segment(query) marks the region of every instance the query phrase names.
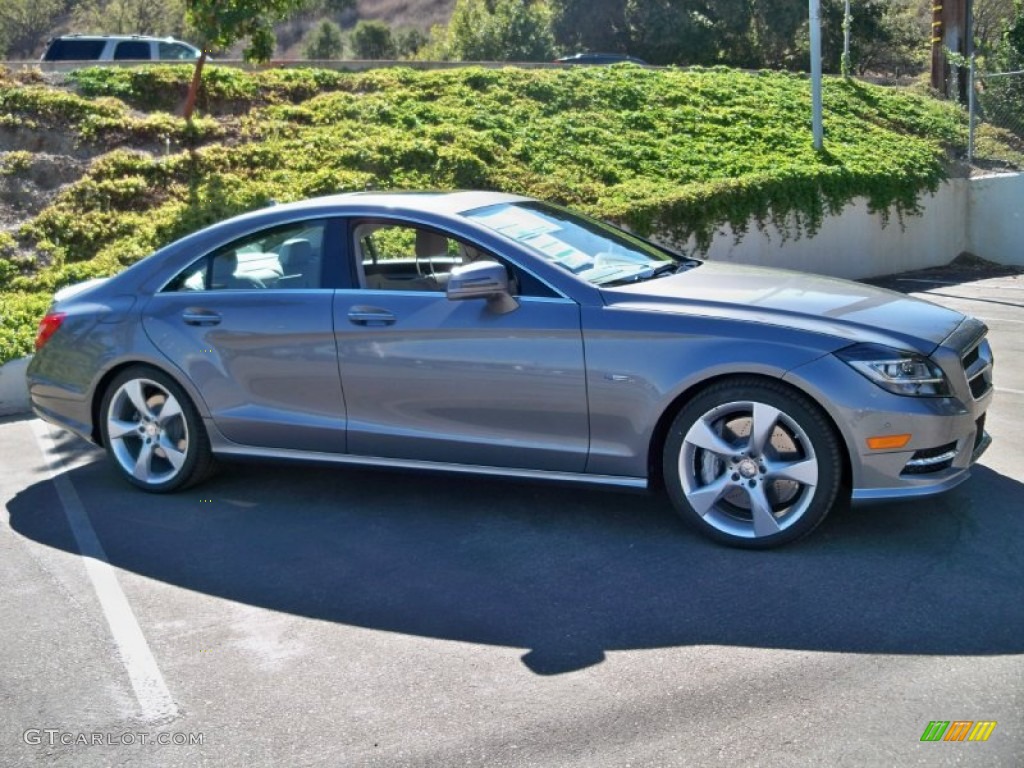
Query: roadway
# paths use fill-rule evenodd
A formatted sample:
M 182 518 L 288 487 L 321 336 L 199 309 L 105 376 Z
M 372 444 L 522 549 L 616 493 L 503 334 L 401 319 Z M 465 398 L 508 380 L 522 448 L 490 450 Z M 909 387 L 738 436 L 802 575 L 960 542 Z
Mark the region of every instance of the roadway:
M 486 480 L 328 468 L 236 464 L 196 489 L 163 498 L 136 492 L 116 477 L 98 450 L 24 415 L 0 420 L 0 576 L 4 585 L 0 609 L 0 765 L 107 766 L 289 765 L 360 766 L 809 766 L 1024 765 L 1024 279 L 1014 274 L 932 272 L 895 278 L 889 284 L 979 316 L 989 324 L 996 357 L 996 397 L 987 423 L 995 442 L 966 485 L 933 500 L 835 512 L 812 537 L 780 551 L 753 553 L 716 547 L 678 524 L 660 497 Z M 998 723 L 985 743 L 920 742 L 932 720 L 990 720 Z

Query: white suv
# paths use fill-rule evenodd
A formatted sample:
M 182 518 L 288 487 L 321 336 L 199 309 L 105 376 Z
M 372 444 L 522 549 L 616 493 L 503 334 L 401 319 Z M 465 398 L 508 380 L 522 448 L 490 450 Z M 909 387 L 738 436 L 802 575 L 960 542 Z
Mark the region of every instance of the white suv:
M 200 56 L 200 50 L 190 44 L 170 38 L 160 38 L 136 35 L 65 35 L 53 39 L 49 42 L 41 60 L 46 61 L 85 61 L 150 60 L 193 61 Z

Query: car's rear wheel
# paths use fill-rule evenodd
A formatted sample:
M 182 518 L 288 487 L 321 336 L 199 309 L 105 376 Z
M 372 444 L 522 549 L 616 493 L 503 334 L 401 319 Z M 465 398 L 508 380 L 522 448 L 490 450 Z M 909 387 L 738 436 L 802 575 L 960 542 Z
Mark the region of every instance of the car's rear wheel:
M 101 425 L 103 442 L 115 466 L 132 484 L 151 492 L 168 492 L 180 489 L 202 480 L 212 471 L 214 465 L 208 438 L 200 417 L 188 396 L 176 382 L 163 372 L 150 367 L 136 366 L 119 373 L 109 384 L 101 405 Z
M 841 449 L 834 431 L 822 410 L 808 398 L 780 383 L 751 378 L 722 381 L 705 389 L 684 406 L 674 420 L 665 444 L 663 467 L 666 486 L 677 512 L 690 524 L 717 541 L 742 548 L 767 548 L 784 544 L 806 535 L 824 520 L 837 498 L 841 477 Z

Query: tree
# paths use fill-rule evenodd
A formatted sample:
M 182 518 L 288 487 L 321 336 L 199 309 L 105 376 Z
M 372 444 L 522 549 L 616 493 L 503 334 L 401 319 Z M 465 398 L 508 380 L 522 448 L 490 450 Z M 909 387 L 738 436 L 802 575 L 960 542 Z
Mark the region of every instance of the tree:
M 419 51 L 427 44 L 429 40 L 428 36 L 418 29 L 414 27 L 407 28 L 398 30 L 394 35 L 394 42 L 397 55 L 401 58 L 414 58 Z
M 198 33 L 202 53 L 197 61 L 183 112 L 185 119 L 190 120 L 193 112 L 209 47 L 226 48 L 240 40 L 247 39 L 248 43 L 242 55 L 248 61 L 266 61 L 272 55 L 275 43 L 272 23 L 284 18 L 290 13 L 307 7 L 311 4 L 305 0 L 218 0 L 185 0 L 187 25 Z
M 981 115 L 986 121 L 1023 135 L 1024 129 L 1021 118 L 1024 113 L 1024 80 L 1018 76 L 1009 76 L 990 78 L 982 76 L 978 81 L 977 97 Z M 997 47 L 989 59 L 987 68 L 995 71 L 1012 72 L 1024 69 L 1024 1 L 1014 0 L 1014 12 L 1012 17 L 1003 23 L 1002 33 Z
M 1 0 L 0 9 L 0 53 L 17 58 L 31 58 L 56 24 L 58 18 L 66 9 L 68 3 L 64 0 Z
M 390 28 L 385 22 L 374 20 L 361 20 L 356 25 L 351 35 L 350 40 L 355 56 L 359 59 L 369 60 L 388 59 L 393 58 L 396 54 L 395 47 Z
M 447 32 L 447 48 L 445 58 L 463 61 L 550 61 L 554 56 L 554 41 L 551 33 L 550 12 L 546 3 L 527 0 L 457 0 Z
M 699 0 L 627 0 L 625 7 L 625 20 L 629 35 L 629 52 L 653 64 L 692 64 L 713 62 L 717 53 L 714 25 L 708 13 L 708 4 Z
M 344 50 L 344 46 L 341 28 L 335 22 L 325 19 L 307 35 L 304 48 L 304 54 L 308 59 L 321 60 L 338 59 L 342 57 Z
M 328 14 L 337 16 L 347 11 L 355 9 L 356 5 L 356 0 L 313 0 L 310 7 Z
M 999 53 L 999 57 L 1003 60 L 999 62 L 1007 69 L 1019 69 L 1024 59 L 1024 0 L 1014 0 L 1014 16 L 1005 23 Z
M 736 67 L 756 68 L 762 66 L 761 57 L 752 42 L 754 10 L 761 4 L 754 0 L 708 0 L 705 13 L 711 23 L 716 63 L 726 63 Z
M 993 53 L 999 46 L 1002 39 L 1004 28 L 1014 17 L 1014 0 L 974 0 L 973 9 L 973 28 L 977 51 L 984 56 Z
M 85 0 L 76 4 L 72 17 L 74 27 L 78 32 L 101 34 L 143 34 L 159 36 L 182 35 L 185 18 L 185 0 L 167 0 L 157 3 L 150 0 Z
M 919 24 L 917 0 L 857 0 L 854 6 L 851 28 L 851 73 L 863 75 L 869 72 L 897 74 L 910 71 L 919 71 L 924 65 L 927 54 L 927 40 Z M 825 0 L 822 5 L 823 33 L 823 66 L 827 72 L 840 72 L 842 67 L 844 0 Z
M 874 7 L 879 8 L 874 24 L 870 23 L 863 27 L 859 27 L 855 16 L 852 28 L 851 55 L 854 72 L 861 75 L 871 72 L 895 74 L 919 72 L 926 66 L 930 49 L 930 19 L 924 25 L 916 0 L 891 0 L 887 2 L 877 3 Z
M 751 4 L 749 47 L 755 58 L 753 65 L 759 68 L 796 68 L 806 69 L 808 65 L 807 58 L 798 56 L 798 35 L 806 32 L 808 21 L 808 6 L 806 2 L 794 2 L 787 0 L 772 0 L 768 2 L 758 2 L 754 0 Z
M 591 51 L 628 52 L 629 36 L 625 15 L 625 2 L 621 0 L 551 0 L 552 30 L 556 44 L 562 51 L 570 53 Z

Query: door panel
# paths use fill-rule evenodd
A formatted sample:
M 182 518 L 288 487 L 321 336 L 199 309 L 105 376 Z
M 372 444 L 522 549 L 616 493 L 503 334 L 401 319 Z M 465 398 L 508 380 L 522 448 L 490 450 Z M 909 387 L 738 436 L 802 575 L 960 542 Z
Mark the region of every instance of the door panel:
M 583 351 L 578 305 L 568 300 L 523 298 L 517 310 L 502 315 L 491 311 L 484 300 L 450 301 L 441 293 L 343 290 L 335 294 L 334 316 L 340 368 L 348 412 L 348 451 L 353 454 L 493 466 L 578 471 L 585 469 L 589 439 Z
M 345 452 L 345 406 L 341 390 L 332 325 L 332 291 L 326 290 L 232 290 L 160 293 L 151 299 L 144 313 L 144 330 L 157 347 L 191 379 L 201 393 L 219 430 L 229 439 L 246 445 L 338 452 Z

